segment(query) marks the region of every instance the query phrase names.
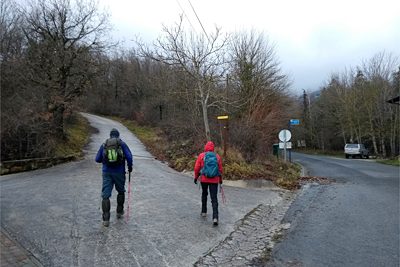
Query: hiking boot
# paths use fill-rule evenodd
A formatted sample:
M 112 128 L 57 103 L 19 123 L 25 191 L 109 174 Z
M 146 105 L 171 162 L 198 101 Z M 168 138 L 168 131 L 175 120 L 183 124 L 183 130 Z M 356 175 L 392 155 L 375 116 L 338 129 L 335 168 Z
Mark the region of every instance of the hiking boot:
M 124 213 L 124 205 L 125 197 L 124 193 L 119 193 L 117 196 L 117 206 L 116 210 L 117 218 L 121 218 L 121 217 Z
M 104 226 L 108 227 L 110 218 L 110 203 L 109 199 L 103 199 L 102 202 L 102 206 L 103 216 L 102 214 L 103 224 Z
M 121 213 L 116 213 L 116 216 L 118 219 L 121 218 L 124 213 L 123 209 Z
M 206 213 L 204 212 L 202 212 L 201 215 L 202 217 L 206 217 Z
M 213 225 L 216 225 L 214 226 L 218 225 L 218 220 L 219 219 L 215 218 L 213 220 Z

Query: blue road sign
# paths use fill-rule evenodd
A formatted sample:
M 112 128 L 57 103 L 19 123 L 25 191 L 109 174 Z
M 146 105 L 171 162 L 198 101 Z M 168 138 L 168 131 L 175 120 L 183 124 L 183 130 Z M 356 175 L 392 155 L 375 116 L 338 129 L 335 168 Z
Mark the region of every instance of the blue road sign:
M 299 119 L 290 119 L 290 125 L 299 125 Z

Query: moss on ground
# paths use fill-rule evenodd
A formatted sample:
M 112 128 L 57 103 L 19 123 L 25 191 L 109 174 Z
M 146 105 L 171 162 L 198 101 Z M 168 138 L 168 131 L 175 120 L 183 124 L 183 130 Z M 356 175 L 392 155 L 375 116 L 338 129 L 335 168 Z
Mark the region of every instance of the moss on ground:
M 74 156 L 79 159 L 82 155 L 82 151 L 84 147 L 87 143 L 89 139 L 92 132 L 92 129 L 89 123 L 84 117 L 76 113 L 72 113 L 70 120 L 70 124 L 66 128 L 66 141 L 58 145 L 55 152 L 55 156 Z

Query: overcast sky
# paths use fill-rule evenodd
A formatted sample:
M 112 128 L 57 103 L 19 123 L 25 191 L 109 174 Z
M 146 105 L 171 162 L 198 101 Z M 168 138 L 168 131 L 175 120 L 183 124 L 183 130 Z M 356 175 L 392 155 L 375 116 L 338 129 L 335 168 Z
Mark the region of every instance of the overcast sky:
M 277 47 L 276 51 L 284 73 L 290 73 L 294 81 L 291 90 L 297 94 L 304 89 L 309 92 L 317 90 L 328 78 L 332 72 L 341 72 L 350 67 L 355 67 L 360 64 L 362 60 L 368 59 L 380 52 L 393 53 L 400 57 L 400 0 L 363 1 L 359 0 L 339 0 L 333 1 L 293 0 L 289 1 L 265 0 L 151 0 L 100 0 L 100 4 L 107 7 L 112 15 L 112 23 L 115 29 L 114 36 L 118 39 L 125 38 L 127 47 L 134 44 L 128 41 L 138 35 L 149 43 L 156 39 L 162 32 L 162 22 L 169 27 L 179 20 L 179 15 L 185 13 L 190 23 L 185 21 L 187 28 L 192 24 L 196 31 L 200 33 L 201 27 L 191 6 L 192 5 L 206 32 L 214 31 L 214 25 L 220 26 L 226 32 L 252 28 L 265 31 L 270 39 Z

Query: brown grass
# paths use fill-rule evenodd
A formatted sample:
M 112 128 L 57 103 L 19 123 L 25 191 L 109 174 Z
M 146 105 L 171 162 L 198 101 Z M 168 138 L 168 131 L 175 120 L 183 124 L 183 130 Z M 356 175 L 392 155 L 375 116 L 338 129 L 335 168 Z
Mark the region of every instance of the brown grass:
M 245 162 L 244 158 L 238 150 L 232 147 L 228 147 L 225 156 L 221 147 L 216 147 L 215 152 L 220 155 L 224 170 L 224 179 L 231 180 L 263 179 L 272 181 L 279 187 L 290 190 L 298 189 L 300 186 L 299 182 L 300 174 L 300 166 L 294 163 L 285 162 L 281 159 L 277 160 L 276 156 L 267 156 L 260 162 Z M 159 160 L 168 162 L 169 166 L 179 171 L 193 171 L 196 159 L 200 151 L 193 152 L 194 142 L 188 140 L 168 141 L 159 128 L 154 128 L 139 126 L 136 122 L 113 117 L 112 119 L 119 121 L 135 134 L 143 143 L 149 152 L 151 153 Z

